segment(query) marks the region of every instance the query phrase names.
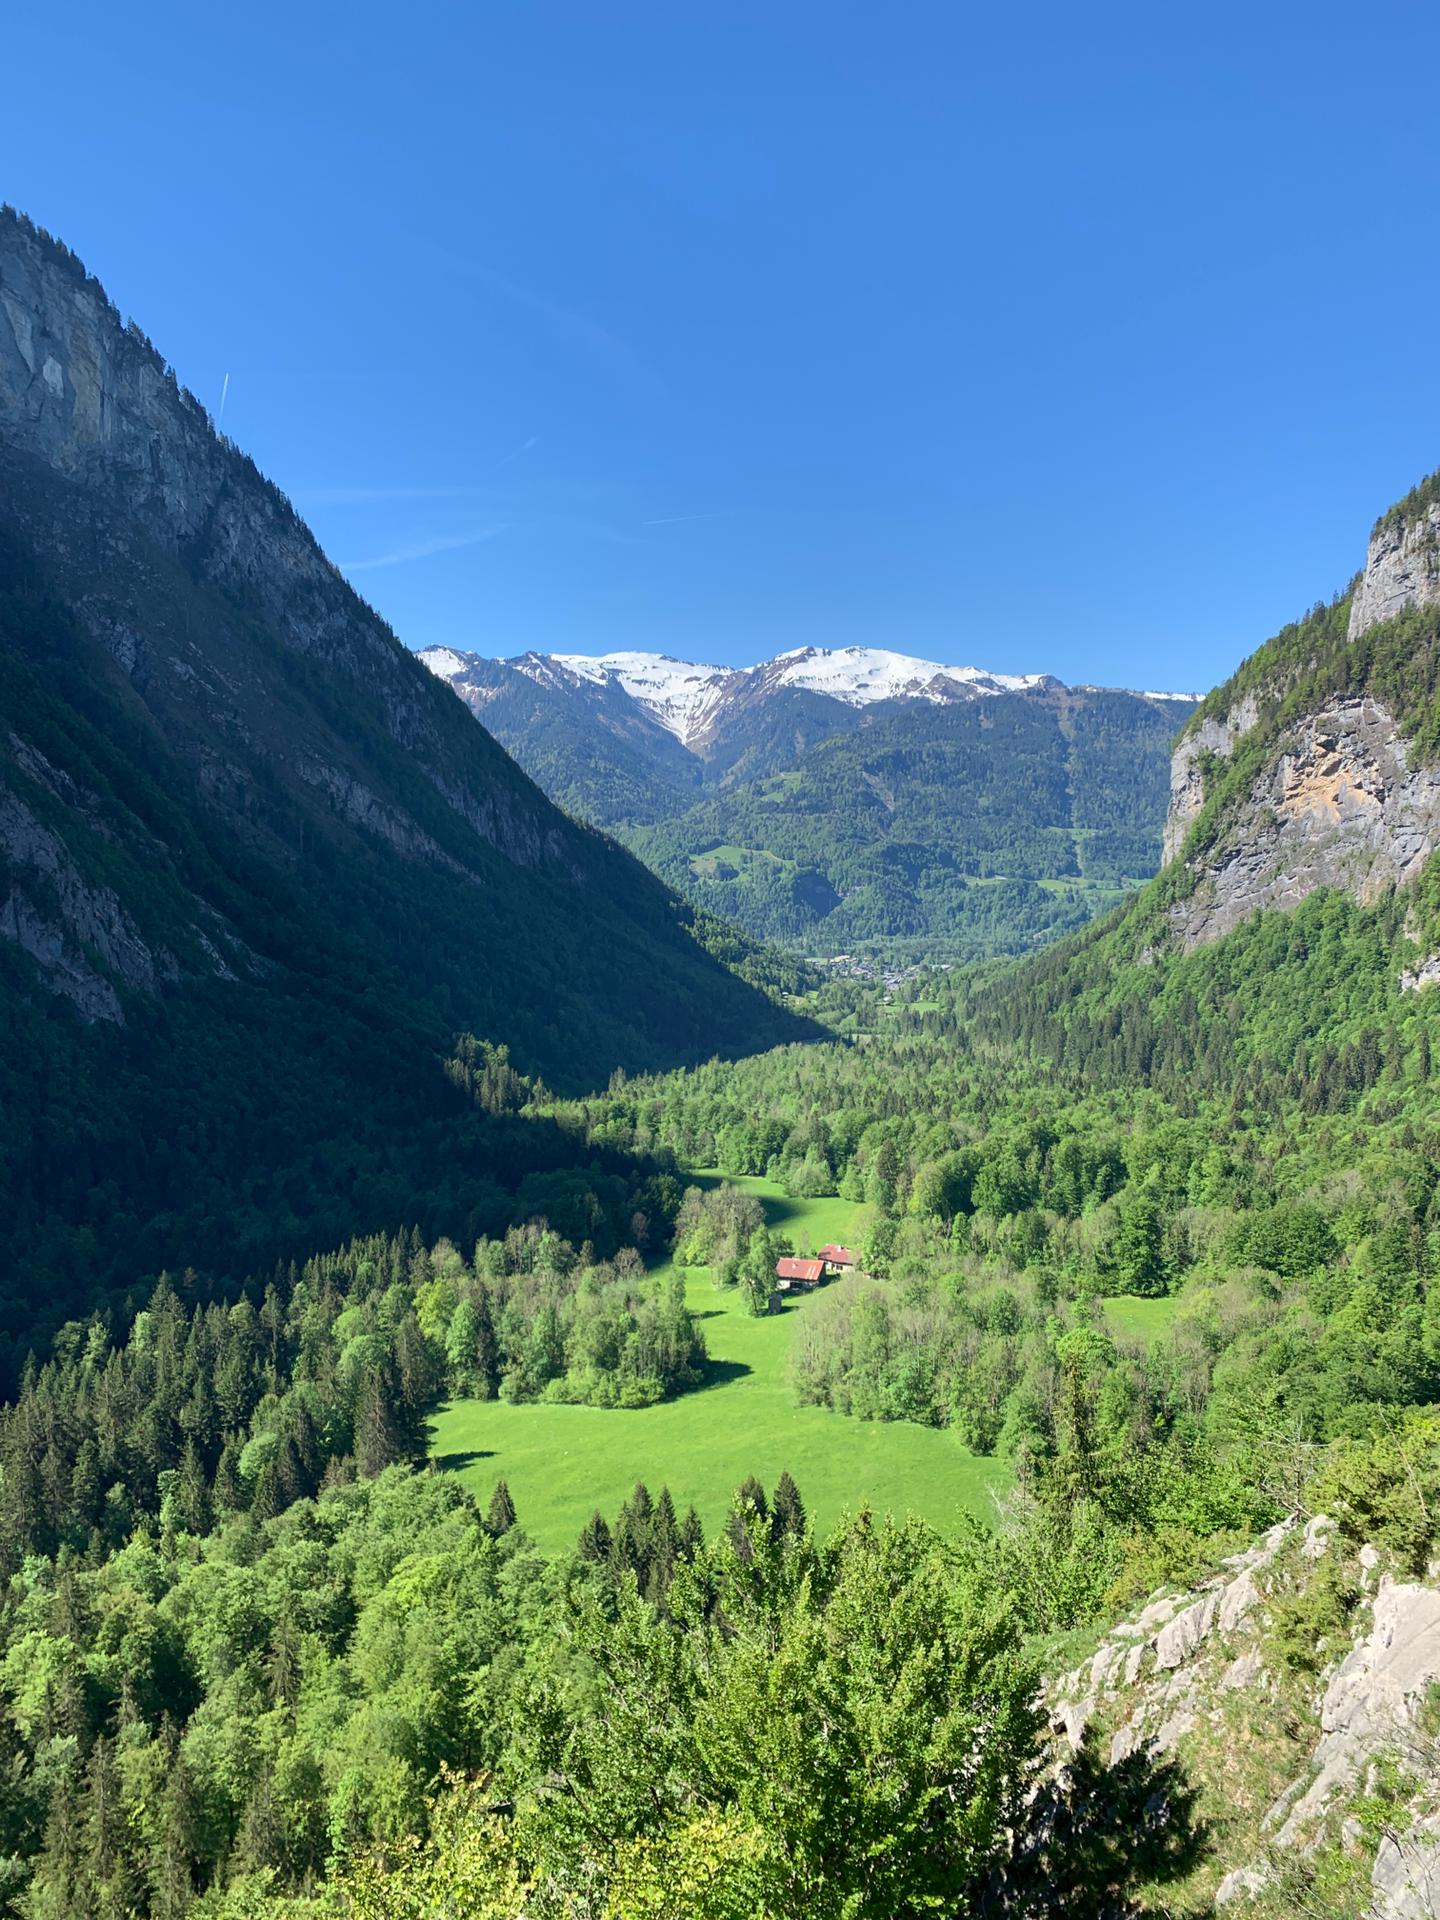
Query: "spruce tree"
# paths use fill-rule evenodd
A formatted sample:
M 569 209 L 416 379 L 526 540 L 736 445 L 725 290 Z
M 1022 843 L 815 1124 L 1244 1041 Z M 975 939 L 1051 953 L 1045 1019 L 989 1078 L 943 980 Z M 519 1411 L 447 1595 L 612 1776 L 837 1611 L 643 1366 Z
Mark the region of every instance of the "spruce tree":
M 621 1508 L 615 1531 L 614 1544 L 617 1567 L 632 1572 L 641 1591 L 645 1590 L 651 1561 L 654 1503 L 647 1485 L 638 1480 L 630 1498 Z
M 762 1485 L 753 1475 L 749 1475 L 736 1492 L 727 1521 L 727 1533 L 738 1554 L 747 1561 L 752 1558 L 750 1523 L 756 1519 L 768 1525 L 769 1511 L 767 1499 Z
M 704 1530 L 697 1510 L 692 1503 L 688 1508 L 680 1527 L 678 1557 L 693 1562 L 704 1548 Z
M 771 1507 L 771 1536 L 778 1540 L 787 1535 L 799 1539 L 805 1534 L 807 1518 L 798 1488 L 789 1472 L 785 1469 L 776 1485 Z
M 651 1551 L 646 1593 L 655 1605 L 662 1605 L 669 1588 L 679 1550 L 679 1528 L 671 1494 L 667 1484 L 656 1501 L 651 1524 Z
M 186 1920 L 195 1892 L 197 1825 L 192 1779 L 182 1752 L 176 1751 L 170 1768 L 161 1807 L 158 1841 L 148 1861 L 151 1890 L 151 1912 L 154 1920 Z
M 604 1566 L 609 1564 L 613 1546 L 611 1531 L 601 1512 L 596 1509 L 580 1534 L 577 1549 L 580 1558 L 592 1564 Z
M 53 1780 L 41 1856 L 26 1902 L 26 1912 L 36 1920 L 81 1920 L 90 1910 L 84 1826 L 80 1792 L 74 1762 L 61 1765 Z
M 209 1532 L 212 1524 L 210 1493 L 200 1455 L 194 1440 L 190 1439 L 186 1443 L 181 1459 L 175 1491 L 175 1496 L 180 1522 L 187 1532 L 199 1536 Z
M 373 1478 L 398 1458 L 399 1451 L 393 1418 L 382 1369 L 377 1365 L 367 1369 L 361 1382 L 355 1418 L 355 1454 L 358 1472 L 362 1478 Z
M 232 1432 L 225 1438 L 216 1472 L 214 1486 L 214 1505 L 219 1511 L 234 1513 L 241 1511 L 245 1504 L 238 1464 L 241 1447 L 240 1439 Z
M 516 1523 L 516 1510 L 506 1482 L 502 1477 L 497 1481 L 487 1511 L 486 1526 L 492 1537 L 499 1538 L 509 1531 Z

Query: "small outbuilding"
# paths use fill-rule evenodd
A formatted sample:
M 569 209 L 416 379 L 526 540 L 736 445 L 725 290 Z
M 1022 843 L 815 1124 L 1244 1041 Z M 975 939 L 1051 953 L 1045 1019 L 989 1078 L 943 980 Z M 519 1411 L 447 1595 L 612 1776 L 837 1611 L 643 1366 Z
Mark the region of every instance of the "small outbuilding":
M 785 1257 L 777 1261 L 775 1271 L 779 1289 L 785 1291 L 810 1288 L 819 1285 L 825 1277 L 826 1270 L 824 1261 L 818 1258 L 812 1259 Z
M 841 1273 L 855 1269 L 858 1263 L 855 1253 L 847 1247 L 834 1244 L 827 1244 L 818 1249 L 818 1257 L 830 1273 Z

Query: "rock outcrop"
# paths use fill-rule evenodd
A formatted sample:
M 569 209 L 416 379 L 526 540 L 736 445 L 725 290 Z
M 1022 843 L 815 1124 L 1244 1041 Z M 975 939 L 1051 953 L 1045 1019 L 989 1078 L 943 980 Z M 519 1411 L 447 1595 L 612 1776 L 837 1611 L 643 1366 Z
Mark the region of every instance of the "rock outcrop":
M 1411 751 L 1386 706 L 1368 695 L 1335 701 L 1298 725 L 1257 779 L 1248 800 L 1218 844 L 1207 852 L 1193 892 L 1170 909 L 1171 926 L 1186 950 L 1221 936 L 1257 910 L 1292 908 L 1319 887 L 1340 887 L 1366 903 L 1387 887 L 1413 880 L 1440 843 L 1440 769 L 1411 765 Z
M 1371 535 L 1366 564 L 1352 601 L 1348 633 L 1352 642 L 1375 624 L 1394 617 L 1412 606 L 1440 606 L 1440 500 L 1425 500 L 1422 496 L 1408 512 L 1405 503 L 1383 518 Z
M 1232 1823 L 1227 1842 L 1237 1850 L 1211 1863 L 1215 1906 L 1237 1916 L 1274 1886 L 1289 1861 L 1305 1859 L 1326 1834 L 1350 1850 L 1369 1845 L 1348 1812 L 1382 1758 L 1394 1758 L 1413 1787 L 1409 1809 L 1388 1827 L 1373 1857 L 1371 1920 L 1417 1920 L 1440 1911 L 1440 1808 L 1435 1803 L 1436 1745 L 1423 1727 L 1427 1699 L 1440 1680 L 1440 1569 L 1423 1581 L 1388 1573 L 1374 1547 L 1349 1552 L 1322 1515 L 1302 1528 L 1297 1517 L 1278 1525 L 1193 1593 L 1157 1594 L 1133 1620 L 1110 1630 L 1092 1657 L 1062 1676 L 1046 1696 L 1064 1761 L 1090 1732 L 1113 1767 L 1139 1754 L 1176 1757 L 1192 1781 L 1223 1803 L 1251 1798 L 1250 1812 Z M 1348 1628 L 1311 1690 L 1287 1672 L 1272 1633 L 1277 1608 L 1305 1600 L 1313 1582 L 1357 1583 L 1360 1592 Z M 1246 1751 L 1247 1783 L 1238 1780 L 1238 1741 L 1265 1751 Z
M 1162 839 L 1162 860 L 1167 863 L 1179 854 L 1190 828 L 1204 804 L 1204 768 L 1207 757 L 1229 758 L 1239 740 L 1257 723 L 1260 705 L 1253 694 L 1245 695 L 1221 718 L 1208 717 L 1185 732 L 1172 754 L 1169 809 Z
M 1241 742 L 1248 740 L 1247 766 L 1265 758 L 1245 792 L 1229 777 L 1223 815 L 1209 826 L 1188 860 L 1194 885 L 1167 910 L 1175 941 L 1184 951 L 1221 937 L 1258 910 L 1293 908 L 1318 888 L 1341 888 L 1363 903 L 1414 879 L 1440 845 L 1440 768 L 1425 765 L 1393 708 L 1394 662 L 1369 685 L 1369 649 L 1356 650 L 1353 674 L 1346 675 L 1350 647 L 1372 628 L 1414 609 L 1440 607 L 1440 479 L 1439 475 L 1425 482 L 1377 523 L 1370 540 L 1366 566 L 1353 588 L 1344 636 L 1338 624 L 1339 605 L 1319 609 L 1258 652 L 1233 683 L 1225 711 L 1194 720 L 1177 743 L 1172 759 L 1170 804 L 1162 845 L 1167 864 L 1181 857 L 1214 782 L 1216 763 L 1232 760 Z M 1429 961 L 1405 976 L 1404 986 L 1426 985 L 1435 974 Z M 1404 694 L 1408 728 L 1416 731 L 1414 697 Z M 1307 677 L 1320 692 L 1296 698 Z

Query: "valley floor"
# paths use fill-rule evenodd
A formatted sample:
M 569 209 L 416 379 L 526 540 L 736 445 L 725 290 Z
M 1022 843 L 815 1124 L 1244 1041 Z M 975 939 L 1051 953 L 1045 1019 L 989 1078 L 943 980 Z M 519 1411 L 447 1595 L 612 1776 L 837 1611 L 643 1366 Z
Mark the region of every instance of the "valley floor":
M 949 1432 L 901 1422 L 866 1422 L 794 1403 L 787 1362 L 798 1319 L 813 1303 L 798 1301 L 777 1316 L 755 1319 L 743 1312 L 737 1290 L 716 1290 L 705 1269 L 691 1273 L 687 1300 L 705 1330 L 713 1383 L 658 1406 L 634 1411 L 466 1400 L 441 1407 L 432 1424 L 432 1453 L 442 1467 L 455 1471 L 483 1504 L 498 1477 L 507 1480 L 523 1528 L 546 1550 L 569 1549 L 596 1507 L 610 1520 L 641 1478 L 655 1493 L 668 1484 L 679 1512 L 694 1503 L 709 1534 L 722 1522 L 734 1491 L 751 1473 L 770 1489 L 785 1469 L 792 1474 L 821 1536 L 846 1513 L 869 1503 L 878 1511 L 921 1515 L 944 1534 L 956 1531 L 962 1516 L 989 1517 L 992 1493 L 1003 1491 L 1008 1475 L 1001 1463 L 969 1453 Z M 792 1199 L 763 1178 L 731 1180 L 762 1199 L 771 1227 L 814 1242 L 846 1239 L 858 1210 L 844 1199 Z

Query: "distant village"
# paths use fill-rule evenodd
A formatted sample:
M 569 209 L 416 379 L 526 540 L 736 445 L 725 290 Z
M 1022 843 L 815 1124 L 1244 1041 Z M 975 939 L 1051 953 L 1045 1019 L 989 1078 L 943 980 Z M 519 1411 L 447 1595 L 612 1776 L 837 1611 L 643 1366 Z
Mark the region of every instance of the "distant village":
M 889 991 L 928 972 L 950 970 L 947 962 L 931 962 L 901 966 L 889 965 L 860 956 L 840 954 L 816 959 L 814 964 L 828 969 L 837 977 L 865 981 L 880 985 Z

